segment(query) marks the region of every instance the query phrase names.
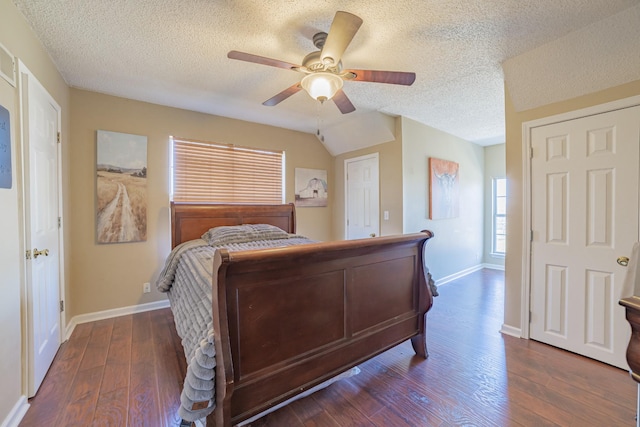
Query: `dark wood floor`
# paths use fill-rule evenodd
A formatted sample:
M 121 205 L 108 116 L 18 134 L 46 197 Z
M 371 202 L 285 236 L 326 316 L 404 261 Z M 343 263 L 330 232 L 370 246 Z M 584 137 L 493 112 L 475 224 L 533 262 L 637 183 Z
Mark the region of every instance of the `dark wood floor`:
M 279 410 L 255 422 L 252 426 L 520 426 L 635 426 L 636 385 L 625 371 L 535 342 L 501 335 L 499 331 L 503 318 L 503 272 L 483 269 L 442 287 L 428 316 L 428 340 L 430 356 L 426 361 L 415 357 L 410 344 L 405 343 L 361 365 L 362 372 Z M 68 342 L 62 345 L 51 369 L 20 426 L 178 426 L 177 410 L 185 362 L 169 308 L 150 312 L 79 325 Z

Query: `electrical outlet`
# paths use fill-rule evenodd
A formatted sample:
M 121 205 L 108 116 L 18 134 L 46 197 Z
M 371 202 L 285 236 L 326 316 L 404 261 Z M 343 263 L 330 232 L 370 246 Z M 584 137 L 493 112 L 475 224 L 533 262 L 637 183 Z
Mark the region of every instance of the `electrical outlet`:
M 149 284 L 148 282 L 143 284 L 143 293 L 150 293 L 150 282 Z

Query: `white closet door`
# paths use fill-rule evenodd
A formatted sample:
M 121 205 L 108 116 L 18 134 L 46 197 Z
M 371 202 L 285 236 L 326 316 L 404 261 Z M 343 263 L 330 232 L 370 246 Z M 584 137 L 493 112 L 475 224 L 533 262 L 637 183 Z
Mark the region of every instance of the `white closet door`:
M 640 106 L 539 127 L 532 129 L 532 248 L 530 337 L 534 339 L 626 369 L 627 365 L 625 355 L 630 329 L 625 319 L 624 309 L 619 305 L 626 268 L 616 262 L 619 256 L 629 256 L 633 245 L 638 239 L 638 204 L 640 124 Z

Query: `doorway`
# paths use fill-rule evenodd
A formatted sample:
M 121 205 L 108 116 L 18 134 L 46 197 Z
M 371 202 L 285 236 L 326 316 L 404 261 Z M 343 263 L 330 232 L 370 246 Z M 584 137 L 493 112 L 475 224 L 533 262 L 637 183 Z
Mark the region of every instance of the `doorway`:
M 61 146 L 60 142 L 61 108 L 30 71 L 20 61 L 19 72 L 21 121 L 23 213 L 24 229 L 26 305 L 23 335 L 27 354 L 25 374 L 27 396 L 31 397 L 35 395 L 55 356 L 62 341 L 64 327 L 63 306 L 64 285 L 63 267 L 61 167 Z
M 378 236 L 380 234 L 379 205 L 379 160 L 378 153 L 372 154 L 345 160 L 345 202 L 346 210 L 345 239 L 355 239 Z
M 525 124 L 529 154 L 530 207 L 525 221 L 529 221 L 528 258 L 529 281 L 524 284 L 523 297 L 528 290 L 527 315 L 523 320 L 523 335 L 627 370 L 625 355 L 629 335 L 623 308 L 618 305 L 627 268 L 615 262 L 619 256 L 629 255 L 634 242 L 639 238 L 638 217 L 638 191 L 640 160 L 640 106 L 623 106 L 616 104 L 572 113 Z

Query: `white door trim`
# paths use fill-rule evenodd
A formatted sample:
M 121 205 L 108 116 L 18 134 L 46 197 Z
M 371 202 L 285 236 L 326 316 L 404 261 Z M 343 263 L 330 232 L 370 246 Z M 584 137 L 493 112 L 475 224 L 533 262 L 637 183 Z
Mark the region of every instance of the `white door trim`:
M 523 183 L 522 188 L 522 210 L 523 214 L 522 233 L 522 245 L 521 308 L 521 337 L 528 339 L 530 335 L 529 315 L 530 311 L 531 269 L 531 196 L 531 185 L 532 179 L 531 172 L 531 133 L 533 128 L 594 115 L 640 105 L 640 96 L 631 97 L 547 117 L 522 123 L 522 139 L 523 143 L 522 156 Z
M 28 85 L 36 85 L 45 93 L 49 101 L 54 107 L 57 113 L 57 126 L 60 133 L 62 128 L 61 117 L 61 107 L 23 62 L 18 59 L 18 78 L 20 139 L 21 172 L 17 174 L 19 182 L 17 187 L 22 199 L 19 205 L 22 237 L 21 246 L 21 254 L 25 253 L 27 240 L 26 231 L 26 225 L 30 220 L 27 216 L 29 200 L 26 193 L 28 178 L 25 164 L 30 154 L 25 150 L 28 136 L 28 111 Z M 24 255 L 20 255 L 22 278 L 21 296 L 23 309 L 21 314 L 23 326 L 22 337 L 23 364 L 22 369 L 22 390 L 24 395 L 28 395 L 29 374 L 28 339 L 32 325 L 30 324 L 28 311 L 29 307 L 27 296 L 28 290 L 28 285 L 26 281 L 28 267 Z M 63 196 L 62 175 L 62 143 L 58 143 L 57 147 L 58 187 L 58 215 L 61 219 L 58 231 L 59 289 L 60 300 L 64 303 L 65 299 L 64 240 Z M 60 344 L 65 340 L 66 321 L 64 312 L 60 312 Z
M 343 238 L 346 239 L 348 238 L 348 221 L 349 215 L 347 210 L 349 205 L 348 196 L 349 198 L 348 183 L 347 175 L 348 173 L 348 167 L 349 163 L 360 161 L 368 159 L 375 159 L 377 164 L 378 172 L 378 180 L 380 179 L 379 168 L 379 152 L 374 152 L 376 153 L 372 153 L 344 160 L 344 193 L 345 197 L 344 202 L 345 209 L 344 222 L 344 234 Z M 378 230 L 375 232 L 378 237 L 380 234 L 380 221 L 378 221 Z M 380 201 L 379 192 L 380 194 L 380 187 L 378 182 L 378 201 Z

